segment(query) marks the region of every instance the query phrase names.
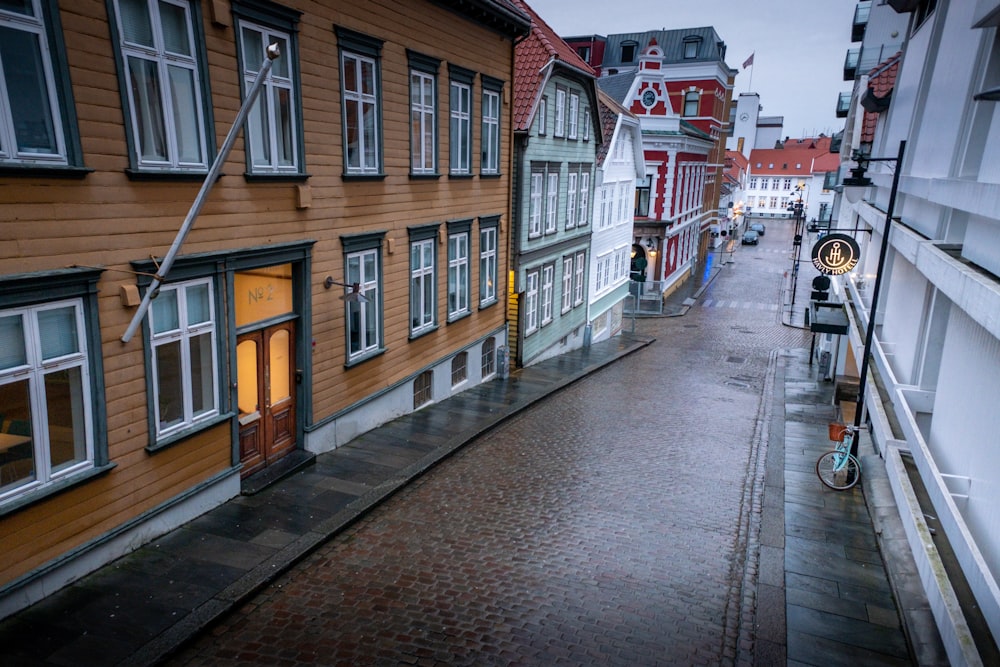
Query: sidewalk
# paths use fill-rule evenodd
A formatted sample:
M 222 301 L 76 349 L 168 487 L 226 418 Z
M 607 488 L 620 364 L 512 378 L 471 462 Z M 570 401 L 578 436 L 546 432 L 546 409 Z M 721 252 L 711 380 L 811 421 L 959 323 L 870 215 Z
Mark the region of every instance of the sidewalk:
M 252 496 L 239 496 L 104 567 L 38 603 L 0 622 L 0 662 L 6 667 L 18 665 L 71 665 L 75 667 L 155 664 L 185 642 L 411 481 L 482 433 L 538 401 L 594 371 L 653 342 L 649 337 L 625 334 L 512 373 L 509 379 L 487 382 L 373 430 L 334 451 L 316 456 L 314 463 Z

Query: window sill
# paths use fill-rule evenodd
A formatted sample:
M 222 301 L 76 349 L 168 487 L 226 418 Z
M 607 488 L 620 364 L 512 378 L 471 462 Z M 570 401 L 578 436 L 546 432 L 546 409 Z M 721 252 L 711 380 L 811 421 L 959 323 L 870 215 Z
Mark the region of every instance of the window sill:
M 101 466 L 97 466 L 51 483 L 33 491 L 27 492 L 22 496 L 15 496 L 0 506 L 0 518 L 5 517 L 34 505 L 62 492 L 76 487 L 93 479 L 107 474 L 118 465 L 114 463 L 109 463 Z
M 489 173 L 480 173 L 480 178 L 483 179 L 494 180 L 502 178 L 502 174 L 498 172 L 491 172 Z
M 135 181 L 166 181 L 189 182 L 199 182 L 204 181 L 209 171 L 152 170 L 141 170 L 132 168 L 128 168 L 124 170 L 129 179 Z M 221 178 L 222 174 L 218 177 Z
M 441 174 L 437 173 L 413 173 L 411 172 L 408 177 L 412 180 L 423 180 L 432 181 L 441 179 Z
M 479 310 L 484 310 L 496 306 L 499 302 L 498 298 L 494 298 L 488 301 L 484 301 L 479 303 Z
M 474 174 L 470 173 L 449 173 L 449 178 L 457 180 L 468 180 L 474 178 Z
M 384 181 L 387 175 L 383 173 L 345 173 L 342 174 L 342 180 L 347 181 L 356 181 L 360 182 L 367 181 Z
M 419 331 L 411 331 L 409 335 L 409 340 L 412 341 L 420 338 L 437 331 L 439 327 L 436 323 L 435 325 L 420 329 Z
M 471 310 L 467 310 L 465 311 L 449 316 L 447 320 L 447 324 L 451 324 L 462 320 L 467 318 L 471 316 Z
M 388 349 L 383 347 L 369 353 L 347 360 L 344 364 L 344 369 L 349 369 L 360 365 L 367 361 L 383 355 Z
M 257 173 L 245 172 L 244 177 L 247 182 L 305 182 L 310 178 L 311 174 L 298 172 L 296 173 L 289 172 L 285 173 L 278 172 L 270 173 Z
M 154 454 L 160 452 L 218 425 L 226 422 L 235 416 L 235 413 L 227 412 L 205 420 L 190 428 L 180 432 L 169 435 L 145 447 L 145 451 L 150 454 Z
M 35 163 L 1 163 L 0 168 L 0 176 L 42 177 L 77 179 L 82 179 L 95 170 L 84 167 L 63 165 L 53 166 L 42 165 Z

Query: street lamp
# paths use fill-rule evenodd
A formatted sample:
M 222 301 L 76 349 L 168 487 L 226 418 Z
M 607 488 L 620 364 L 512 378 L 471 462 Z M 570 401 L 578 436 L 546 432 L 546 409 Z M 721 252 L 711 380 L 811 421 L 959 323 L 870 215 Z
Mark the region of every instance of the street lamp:
M 368 298 L 363 295 L 359 282 L 349 283 L 344 283 L 336 280 L 331 276 L 327 276 L 323 284 L 326 289 L 329 289 L 335 285 L 350 288 L 351 292 L 346 292 L 339 298 L 343 301 L 350 303 L 359 303 L 363 304 L 368 302 Z
M 867 328 L 861 366 L 854 422 L 854 432 L 857 433 L 861 425 L 865 393 L 876 319 L 876 314 L 893 215 L 906 141 L 902 140 L 899 144 L 897 157 L 874 158 L 857 151 L 852 156 L 859 166 L 851 170 L 852 176 L 844 179 L 844 194 L 848 201 L 857 202 L 867 187 L 871 185 L 871 180 L 864 175 L 870 162 L 896 162 L 886 213 L 874 286 L 868 316 Z M 858 439 L 854 438 L 850 453 L 857 457 L 858 449 Z
M 791 307 L 794 308 L 796 294 L 797 278 L 801 250 L 802 234 L 802 227 L 805 217 L 804 206 L 802 194 L 806 187 L 805 182 L 801 180 L 795 187 L 793 191 L 797 197 L 792 202 L 788 209 L 793 214 L 794 222 L 793 251 L 793 259 L 791 289 Z

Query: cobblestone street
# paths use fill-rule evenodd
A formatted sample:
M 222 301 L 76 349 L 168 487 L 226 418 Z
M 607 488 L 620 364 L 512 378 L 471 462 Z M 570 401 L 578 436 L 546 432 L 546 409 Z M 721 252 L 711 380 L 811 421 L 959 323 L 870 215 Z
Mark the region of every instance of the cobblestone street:
M 776 221 L 758 246 L 713 255 L 713 261 L 730 260 L 685 316 L 639 319 L 635 331 L 656 337 L 654 343 L 533 406 L 464 448 L 314 553 L 172 659 L 178 665 L 299 664 L 605 664 L 624 665 L 733 663 L 739 651 L 740 623 L 751 622 L 744 609 L 746 553 L 755 528 L 746 521 L 753 486 L 759 477 L 758 458 L 772 350 L 810 345 L 808 332 L 780 324 L 783 275 L 789 268 L 790 227 Z

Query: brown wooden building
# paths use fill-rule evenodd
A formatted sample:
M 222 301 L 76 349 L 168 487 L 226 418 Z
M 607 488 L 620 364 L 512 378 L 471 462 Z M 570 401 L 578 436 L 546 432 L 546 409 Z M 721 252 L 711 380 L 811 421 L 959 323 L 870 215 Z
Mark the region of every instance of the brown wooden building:
M 489 379 L 497 373 L 497 349 L 506 344 L 505 305 L 511 176 L 511 94 L 514 41 L 529 29 L 528 19 L 505 0 L 283 0 L 27 0 L 0 8 L 0 297 L 0 617 L 26 606 L 103 563 L 235 496 L 252 476 L 333 448 L 380 423 Z M 244 126 L 196 217 L 194 205 L 271 45 L 280 48 Z M 158 283 L 144 316 L 139 302 L 153 282 Z M 189 216 L 195 222 L 186 237 L 178 233 Z

